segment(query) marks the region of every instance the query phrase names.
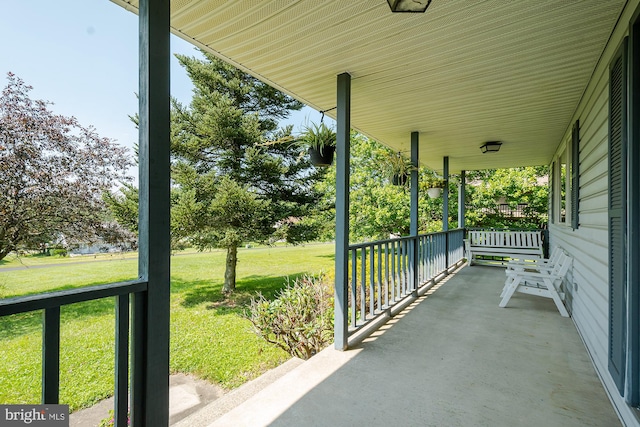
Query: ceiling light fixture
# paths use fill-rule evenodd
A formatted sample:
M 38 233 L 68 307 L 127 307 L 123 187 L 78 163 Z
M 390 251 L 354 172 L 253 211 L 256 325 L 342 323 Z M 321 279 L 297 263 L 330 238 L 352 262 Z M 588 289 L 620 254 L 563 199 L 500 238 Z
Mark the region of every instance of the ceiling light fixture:
M 499 151 L 502 144 L 502 142 L 498 141 L 486 141 L 480 148 L 483 154 L 485 153 L 492 152 L 497 152 Z
M 392 12 L 424 13 L 430 4 L 432 0 L 387 0 Z

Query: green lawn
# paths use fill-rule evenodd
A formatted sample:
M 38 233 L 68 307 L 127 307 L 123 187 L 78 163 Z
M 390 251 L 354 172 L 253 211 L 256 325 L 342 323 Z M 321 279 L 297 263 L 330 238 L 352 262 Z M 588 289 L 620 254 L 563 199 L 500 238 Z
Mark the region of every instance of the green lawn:
M 225 388 L 236 387 L 288 359 L 287 354 L 256 337 L 250 330 L 250 323 L 240 315 L 250 297 L 259 291 L 270 298 L 282 287 L 286 279 L 305 274 L 327 273 L 331 281 L 333 276 L 333 244 L 315 244 L 293 247 L 241 249 L 239 253 L 237 290 L 231 298 L 225 299 L 221 292 L 225 255 L 223 251 L 180 254 L 172 257 L 171 342 L 171 371 L 191 373 L 216 383 Z M 110 298 L 62 307 L 61 354 L 61 403 L 69 404 L 73 410 L 89 406 L 113 393 L 114 301 Z M 0 403 L 39 403 L 41 366 L 41 312 L 0 317 Z M 76 262 L 88 260 L 84 258 L 63 259 L 65 265 L 7 271 L 9 267 L 20 266 L 13 259 L 0 266 L 0 296 L 6 297 L 137 278 L 137 259 L 116 257 L 112 260 L 88 263 Z M 51 258 L 24 258 L 23 263 L 33 266 L 51 264 Z
M 94 261 L 133 259 L 137 258 L 137 252 L 125 252 L 121 253 L 105 253 L 85 255 L 65 256 L 67 257 L 55 256 L 47 256 L 39 254 L 17 257 L 12 253 L 2 260 L 0 260 L 0 271 L 4 268 L 32 266 L 56 264 L 68 264 L 81 262 Z

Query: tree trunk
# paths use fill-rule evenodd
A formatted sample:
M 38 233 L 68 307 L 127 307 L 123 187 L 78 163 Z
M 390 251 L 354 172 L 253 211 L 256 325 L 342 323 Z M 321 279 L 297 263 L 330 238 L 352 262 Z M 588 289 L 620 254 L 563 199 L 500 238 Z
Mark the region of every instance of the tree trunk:
M 4 259 L 8 254 L 12 252 L 11 248 L 9 247 L 3 247 L 5 248 L 0 248 L 0 260 Z
M 236 287 L 236 277 L 237 255 L 237 246 L 232 246 L 227 248 L 226 264 L 223 289 L 222 290 L 223 293 L 228 294 L 234 292 Z

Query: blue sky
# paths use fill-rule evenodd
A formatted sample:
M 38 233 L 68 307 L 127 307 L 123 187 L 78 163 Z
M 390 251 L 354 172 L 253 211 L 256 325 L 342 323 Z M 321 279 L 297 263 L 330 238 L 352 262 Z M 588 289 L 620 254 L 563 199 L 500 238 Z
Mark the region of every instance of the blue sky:
M 137 113 L 138 67 L 138 16 L 106 0 L 22 0 L 18 1 L 0 0 L 0 59 L 1 87 L 6 86 L 6 72 L 12 72 L 34 88 L 30 97 L 54 102 L 52 109 L 57 113 L 77 117 L 83 126 L 93 125 L 101 136 L 115 139 L 118 143 L 131 147 L 137 140 L 137 132 L 127 115 Z M 193 86 L 173 55 L 171 61 L 171 94 L 183 103 L 189 103 Z M 320 114 L 308 108 L 293 115 L 289 121 L 297 131 L 307 117 L 312 121 L 318 121 Z M 171 52 L 198 56 L 194 47 L 181 39 L 171 36 Z

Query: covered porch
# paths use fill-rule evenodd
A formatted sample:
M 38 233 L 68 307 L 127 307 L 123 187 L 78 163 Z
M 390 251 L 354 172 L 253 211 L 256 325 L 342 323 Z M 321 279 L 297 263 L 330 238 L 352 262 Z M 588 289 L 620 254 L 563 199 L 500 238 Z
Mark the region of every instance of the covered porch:
M 629 425 L 637 425 L 637 339 L 622 349 L 622 356 L 629 356 L 629 369 L 620 373 L 618 393 L 606 369 L 610 347 L 607 248 L 586 246 L 607 240 L 608 69 L 610 60 L 628 31 L 630 19 L 640 22 L 638 1 L 582 2 L 517 3 L 504 1 L 474 2 L 461 6 L 456 2 L 434 2 L 427 15 L 391 14 L 388 2 L 372 0 L 350 3 L 301 0 L 252 2 L 112 0 L 140 15 L 140 275 L 139 281 L 0 303 L 0 315 L 44 308 L 43 403 L 58 403 L 59 307 L 63 304 L 104 297 L 118 297 L 116 407 L 119 425 L 125 426 L 129 391 L 133 426 L 163 426 L 168 424 L 169 262 L 169 30 L 308 104 L 337 120 L 336 281 L 336 348 L 328 349 L 216 421 L 201 413 L 203 425 L 491 425 L 607 426 L 620 424 L 609 396 Z M 560 196 L 549 201 L 557 222 L 550 225 L 552 243 L 567 249 L 584 268 L 570 278 L 572 318 L 562 318 L 550 300 L 518 295 L 505 310 L 497 308 L 505 273 L 488 267 L 468 267 L 446 277 L 361 344 L 351 345 L 352 329 L 359 319 L 350 319 L 350 255 L 349 224 L 349 130 L 355 129 L 400 152 L 410 152 L 413 164 L 431 166 L 446 176 L 467 170 L 547 164 L 571 165 L 569 153 L 585 172 L 582 186 L 576 178 L 573 196 L 575 227 L 560 215 Z M 399 289 L 401 296 L 413 294 L 419 282 L 420 255 L 422 251 L 417 221 L 417 172 L 412 177 L 411 233 L 400 240 L 401 270 L 408 269 Z M 504 142 L 500 155 L 483 155 L 479 148 L 485 141 Z M 387 307 L 371 303 L 359 310 L 385 320 Z M 636 294 L 631 294 L 629 317 L 637 327 Z M 131 373 L 128 377 L 129 334 L 131 333 Z M 634 251 L 623 265 L 633 265 L 638 255 Z M 612 395 L 608 396 L 594 368 L 594 364 Z M 580 329 L 590 351 L 585 347 L 574 325 Z M 448 254 L 452 248 L 448 243 L 438 252 Z
M 176 426 L 289 426 L 366 425 L 465 426 L 472 425 L 505 426 L 521 425 L 578 426 L 616 426 L 620 422 L 596 374 L 586 349 L 571 319 L 561 317 L 551 300 L 518 293 L 505 309 L 498 308 L 499 296 L 504 280 L 504 269 L 484 266 L 472 266 L 459 269 L 439 282 L 412 304 L 359 345 L 346 352 L 328 348 L 221 417 L 215 419 L 213 405 L 182 421 Z

